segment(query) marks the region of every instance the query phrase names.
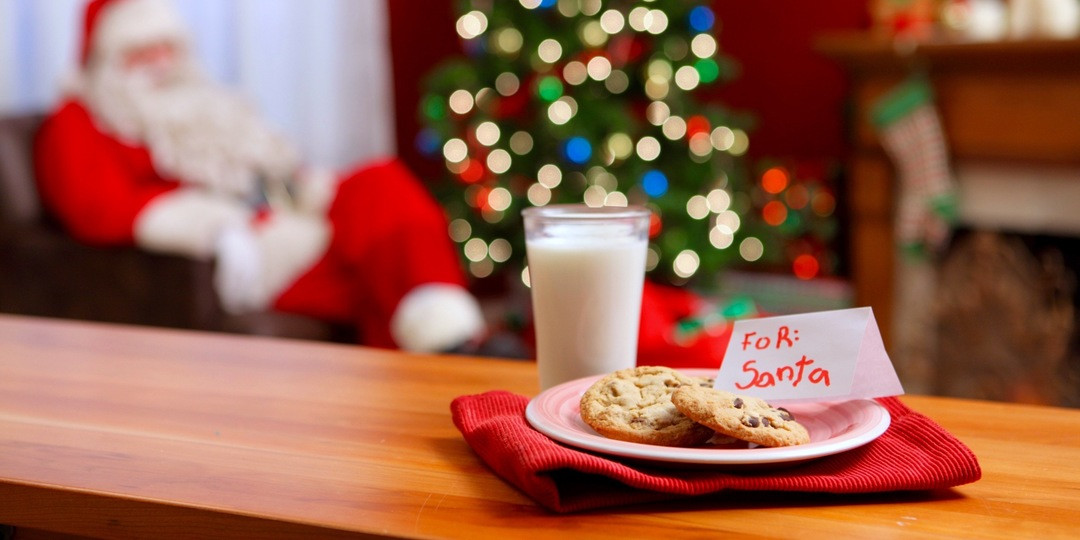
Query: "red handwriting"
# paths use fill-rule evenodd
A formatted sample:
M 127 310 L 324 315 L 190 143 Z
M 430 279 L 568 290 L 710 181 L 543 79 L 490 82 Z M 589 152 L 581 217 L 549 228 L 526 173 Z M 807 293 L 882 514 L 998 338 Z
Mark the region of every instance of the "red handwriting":
M 775 343 L 775 348 L 778 349 L 785 346 L 789 348 L 793 347 L 795 341 L 799 341 L 798 330 L 791 331 L 788 326 L 779 326 L 775 340 L 769 336 L 759 336 L 755 338 L 752 336 L 757 336 L 757 332 L 749 332 L 745 334 L 741 346 L 745 352 L 751 345 L 757 350 L 761 350 L 769 348 Z
M 775 372 L 771 371 L 760 371 L 754 367 L 756 360 L 749 360 L 743 364 L 742 369 L 743 373 L 752 374 L 750 381 L 745 384 L 735 383 L 736 389 L 745 390 L 753 387 L 766 388 L 774 386 L 779 382 L 790 381 L 792 387 L 797 387 L 806 374 L 806 380 L 812 384 L 823 384 L 827 387 L 831 385 L 829 370 L 822 368 L 814 368 L 806 373 L 807 368 L 814 363 L 814 359 L 808 359 L 805 355 L 791 366 L 783 366 L 776 368 Z

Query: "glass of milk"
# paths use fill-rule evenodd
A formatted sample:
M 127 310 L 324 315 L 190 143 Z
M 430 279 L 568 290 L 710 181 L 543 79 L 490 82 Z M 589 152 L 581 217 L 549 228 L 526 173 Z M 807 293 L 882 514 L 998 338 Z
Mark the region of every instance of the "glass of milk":
M 537 361 L 541 388 L 546 389 L 563 382 L 591 375 L 603 374 L 635 366 L 641 302 L 647 252 L 650 211 L 639 207 L 613 207 L 591 208 L 584 205 L 551 205 L 523 210 L 529 276 L 537 344 Z

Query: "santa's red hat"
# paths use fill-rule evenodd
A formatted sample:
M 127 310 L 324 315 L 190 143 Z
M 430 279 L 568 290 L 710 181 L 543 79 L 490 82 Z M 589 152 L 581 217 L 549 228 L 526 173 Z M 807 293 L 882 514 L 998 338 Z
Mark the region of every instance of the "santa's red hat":
M 131 47 L 165 41 L 171 41 L 185 46 L 188 40 L 188 31 L 183 21 L 167 0 L 93 0 L 87 4 L 85 15 L 83 39 L 81 45 L 81 66 L 86 67 L 92 57 L 110 58 L 117 53 Z

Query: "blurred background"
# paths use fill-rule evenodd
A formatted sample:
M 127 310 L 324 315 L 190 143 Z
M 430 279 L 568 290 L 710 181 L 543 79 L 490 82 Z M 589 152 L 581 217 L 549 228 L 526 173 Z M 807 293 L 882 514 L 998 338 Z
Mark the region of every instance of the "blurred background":
M 1075 0 L 872 0 L 798 1 L 402 0 L 188 0 L 174 3 L 192 30 L 196 56 L 214 79 L 240 90 L 316 164 L 338 168 L 384 156 L 398 156 L 423 178 L 447 213 L 452 238 L 492 324 L 527 339 L 529 319 L 519 209 L 558 202 L 649 205 L 657 216 L 650 248 L 650 280 L 704 297 L 707 307 L 660 326 L 673 342 L 692 348 L 695 337 L 722 332 L 737 317 L 871 305 L 907 391 L 1071 405 L 1080 404 L 1076 323 L 1080 180 L 1080 4 Z M 62 82 L 76 64 L 83 0 L 0 0 L 0 107 L 4 177 L 0 310 L 15 313 L 334 339 L 335 332 L 301 330 L 304 321 L 238 320 L 223 315 L 199 288 L 147 307 L 145 300 L 162 280 L 207 281 L 207 268 L 181 269 L 128 252 L 106 253 L 34 240 L 28 230 L 50 227 L 17 165 L 36 118 L 57 102 Z M 74 253 L 86 261 L 78 279 L 51 268 Z M 74 278 L 105 288 L 82 302 Z

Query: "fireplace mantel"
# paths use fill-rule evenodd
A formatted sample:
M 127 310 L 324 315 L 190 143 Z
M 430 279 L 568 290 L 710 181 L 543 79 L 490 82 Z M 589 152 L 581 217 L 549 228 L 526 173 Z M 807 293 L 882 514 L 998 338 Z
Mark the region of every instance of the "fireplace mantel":
M 849 75 L 851 155 L 849 159 L 845 201 L 850 218 L 849 258 L 857 304 L 873 306 L 887 344 L 893 332 L 896 249 L 893 233 L 893 217 L 896 189 L 893 167 L 880 144 L 869 115 L 875 101 L 912 73 L 925 73 L 932 85 L 953 164 L 960 168 L 975 164 L 981 167 L 1023 168 L 1037 177 L 1043 168 L 1059 171 L 1080 170 L 1080 40 L 1007 41 L 974 43 L 941 42 L 903 45 L 865 33 L 822 36 L 816 44 L 818 50 L 839 63 Z M 1018 184 L 1026 175 L 1017 175 Z

